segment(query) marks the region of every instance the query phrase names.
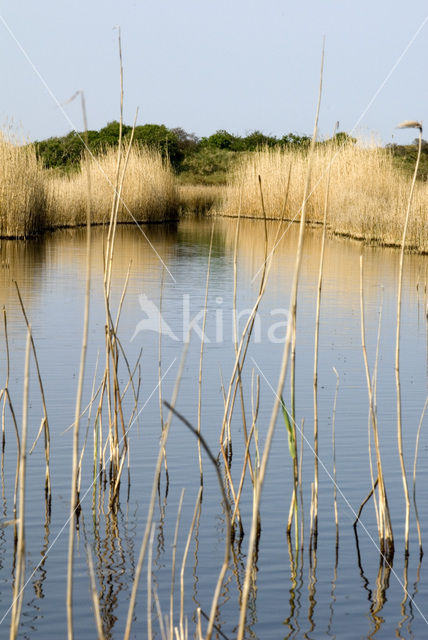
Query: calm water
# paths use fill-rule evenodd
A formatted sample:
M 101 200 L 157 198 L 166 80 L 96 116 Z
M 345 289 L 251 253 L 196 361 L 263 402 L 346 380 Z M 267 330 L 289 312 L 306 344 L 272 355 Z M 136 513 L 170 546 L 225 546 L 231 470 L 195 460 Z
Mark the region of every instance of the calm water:
M 428 561 L 419 561 L 414 513 L 411 519 L 411 551 L 407 569 L 403 557 L 404 503 L 396 440 L 394 357 L 398 251 L 363 247 L 354 242 L 332 239 L 327 242 L 320 333 L 319 397 L 320 459 L 319 537 L 316 564 L 308 562 L 310 487 L 313 476 L 312 432 L 313 428 L 312 381 L 315 305 L 321 232 L 308 229 L 299 295 L 296 373 L 296 412 L 299 426 L 304 418 L 303 493 L 305 508 L 305 548 L 296 566 L 290 560 L 285 531 L 293 481 L 285 426 L 279 418 L 262 499 L 261 536 L 256 579 L 249 600 L 247 638 L 422 638 L 427 636 Z M 185 219 L 177 226 L 144 228 L 151 244 L 132 226 L 118 229 L 113 279 L 113 306 L 116 310 L 130 263 L 131 273 L 118 331 L 132 369 L 142 348 L 139 416 L 130 429 L 130 494 L 123 480 L 118 514 L 108 513 L 108 502 L 93 501 L 91 466 L 93 440 L 90 430 L 82 471 L 82 509 L 77 540 L 74 599 L 76 639 L 97 637 L 90 599 L 85 544 L 92 549 L 106 638 L 122 638 L 133 576 L 144 529 L 160 435 L 157 311 L 162 304 L 162 396 L 170 400 L 190 320 L 196 317 L 176 407 L 196 426 L 201 322 L 212 222 Z M 43 493 L 44 457 L 41 440 L 29 458 L 26 510 L 27 561 L 20 638 L 58 639 L 66 636 L 65 590 L 72 437 L 67 428 L 73 420 L 80 353 L 85 277 L 85 233 L 65 230 L 28 243 L 4 242 L 0 248 L 0 300 L 7 310 L 11 361 L 10 393 L 19 419 L 26 331 L 13 280 L 17 280 L 32 326 L 45 388 L 51 432 L 53 502 L 51 517 L 46 513 Z M 214 227 L 202 384 L 202 431 L 216 455 L 223 412 L 222 378 L 227 389 L 234 361 L 232 301 L 235 220 L 218 220 Z M 169 491 L 163 472 L 155 518 L 152 579 L 163 613 L 168 615 L 174 530 L 181 490 L 185 488 L 177 551 L 174 623 L 179 621 L 181 561 L 199 487 L 197 441 L 175 418 L 167 445 Z M 251 390 L 260 375 L 259 444 L 262 449 L 272 405 L 283 350 L 284 322 L 289 299 L 298 228 L 292 227 L 280 243 L 246 360 L 243 381 L 247 422 L 251 422 Z M 405 457 L 411 485 L 416 432 L 427 394 L 426 257 L 407 256 L 405 262 L 402 324 L 402 390 Z M 367 342 L 370 366 L 374 366 L 379 318 L 381 322 L 377 391 L 377 409 L 387 489 L 393 521 L 396 550 L 392 570 L 379 571 L 376 523 L 372 501 L 365 507 L 359 529 L 359 556 L 352 525 L 354 514 L 371 487 L 368 450 L 368 401 L 361 347 L 359 297 L 359 255 L 363 252 Z M 192 638 L 197 606 L 208 613 L 224 551 L 225 522 L 215 471 L 204 455 L 204 491 L 186 565 L 184 609 Z M 241 331 L 257 295 L 264 249 L 263 224 L 242 220 L 239 240 L 237 301 Z M 97 389 L 104 364 L 104 307 L 102 289 L 103 229 L 94 229 L 90 336 L 84 406 L 89 402 L 94 376 Z M 237 543 L 221 594 L 216 623 L 228 639 L 235 638 L 249 536 Z M 0 528 L 0 637 L 7 637 L 13 578 L 13 527 Z M 16 446 L 7 411 L 1 522 L 12 517 Z M 424 540 L 428 525 L 428 438 L 422 426 L 416 490 Z M 336 446 L 340 542 L 336 559 L 332 474 L 332 416 L 336 381 L 335 366 L 340 379 L 336 418 Z M 139 588 L 132 638 L 147 636 L 147 561 Z M 232 425 L 234 482 L 239 481 L 244 450 L 240 401 L 237 405 Z M 41 420 L 40 398 L 33 367 L 30 394 L 29 444 L 35 440 Z M 247 475 L 241 506 L 244 530 L 249 534 L 252 504 L 251 482 Z M 4 331 L 2 327 L 0 374 L 5 375 Z M 153 635 L 161 637 L 153 604 Z M 81 421 L 82 445 L 88 422 L 87 414 Z M 134 402 L 124 402 L 128 420 Z M 289 379 L 283 392 L 289 404 Z M 268 228 L 272 242 L 276 227 Z M 123 370 L 122 387 L 128 382 Z

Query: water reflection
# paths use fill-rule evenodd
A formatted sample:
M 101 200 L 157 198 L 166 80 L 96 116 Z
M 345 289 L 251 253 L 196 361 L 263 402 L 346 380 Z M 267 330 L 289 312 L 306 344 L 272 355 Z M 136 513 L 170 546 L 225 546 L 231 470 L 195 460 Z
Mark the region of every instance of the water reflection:
M 109 640 L 113 637 L 113 630 L 118 619 L 117 610 L 119 602 L 119 596 L 127 581 L 125 574 L 128 560 L 127 555 L 123 547 L 121 533 L 123 529 L 126 531 L 123 514 L 119 506 L 118 510 L 109 509 L 107 513 L 100 517 L 100 513 L 93 521 L 93 532 L 95 563 L 95 573 L 97 578 L 99 607 L 105 638 Z M 102 520 L 105 528 L 101 530 Z M 83 527 L 86 533 L 83 520 Z
M 320 536 L 306 549 L 308 533 L 303 530 L 311 499 L 307 483 L 299 486 L 301 516 L 296 550 L 285 534 L 287 514 L 279 513 L 278 478 L 291 477 L 286 443 L 281 431 L 273 451 L 266 491 L 268 517 L 260 514 L 259 537 L 251 583 L 245 638 L 275 639 L 283 629 L 286 638 L 336 637 L 335 630 L 349 620 L 359 637 L 420 637 L 421 623 L 413 599 L 426 593 L 426 579 L 419 563 L 411 597 L 406 592 L 412 580 L 412 565 L 404 561 L 403 591 L 392 576 L 391 565 L 362 543 L 355 532 L 355 558 L 351 526 L 342 518 L 340 561 L 338 539 L 333 553 L 335 530 L 331 505 L 320 513 Z M 54 405 L 51 421 L 60 432 L 71 405 L 67 394 L 61 396 L 61 384 L 75 390 L 72 365 L 63 374 L 64 362 L 75 359 L 78 334 L 62 336 L 61 348 L 51 344 L 56 323 L 65 321 L 60 307 L 71 297 L 75 306 L 81 293 L 81 261 L 84 250 L 84 231 L 54 233 L 32 244 L 4 243 L 0 246 L 0 293 L 10 310 L 14 348 L 20 350 L 16 295 L 10 282 L 18 280 L 31 322 L 36 322 L 44 368 L 48 400 Z M 329 427 L 334 386 L 330 383 L 331 367 L 342 357 L 344 398 L 337 412 L 337 476 L 356 505 L 369 480 L 365 425 L 367 409 L 366 389 L 361 381 L 360 337 L 353 334 L 359 283 L 355 273 L 362 245 L 330 238 L 326 252 L 321 363 L 320 402 L 323 428 Z M 139 545 L 145 521 L 142 495 L 151 481 L 149 472 L 162 426 L 156 401 L 141 416 L 142 441 L 135 441 L 130 474 L 135 491 L 123 490 L 119 500 L 111 501 L 108 473 L 98 477 L 89 451 L 82 472 L 82 487 L 95 476 L 91 505 L 82 501 L 80 533 L 93 547 L 101 615 L 106 639 L 122 637 L 128 595 L 135 573 L 135 544 Z M 230 566 L 222 587 L 215 621 L 219 634 L 234 638 L 246 564 L 246 538 L 250 526 L 252 502 L 252 470 L 243 457 L 242 413 L 256 402 L 243 380 L 243 402 L 237 383 L 231 388 L 237 399 L 236 423 L 228 418 L 224 457 L 220 457 L 223 478 L 231 503 L 235 503 L 239 478 L 244 477 L 240 518 L 232 547 Z M 177 226 L 146 229 L 151 242 L 178 282 L 171 283 L 166 272 L 162 308 L 175 318 L 183 292 L 190 290 L 198 299 L 203 299 L 205 269 L 210 244 L 211 222 L 185 220 Z M 208 472 L 204 478 L 204 497 L 197 506 L 192 541 L 192 585 L 185 585 L 185 614 L 196 626 L 198 606 L 208 613 L 218 569 L 213 557 L 224 541 L 225 521 L 215 483 L 210 485 Z M 49 616 L 63 605 L 62 594 L 49 587 L 48 575 L 56 578 L 64 573 L 64 546 L 53 549 L 48 560 L 44 557 L 54 533 L 48 509 L 41 511 L 29 537 L 29 553 L 43 559 L 28 588 L 23 636 L 55 640 L 48 628 Z M 178 481 L 199 487 L 200 475 L 196 458 L 174 433 L 159 485 L 153 561 L 153 584 L 164 611 L 168 610 L 164 578 L 170 579 L 169 543 L 175 522 L 168 514 L 168 495 L 174 495 Z M 408 386 L 409 442 L 413 446 L 412 407 L 421 387 L 426 395 L 425 366 L 428 374 L 428 326 L 426 322 L 427 262 L 417 256 L 406 256 L 406 354 L 411 363 L 405 374 L 415 380 Z M 296 365 L 296 421 L 304 417 L 311 422 L 310 372 L 313 361 L 313 306 L 319 251 L 319 233 L 309 229 L 303 266 Z M 120 293 L 131 257 L 133 262 L 130 289 L 133 295 L 142 288 L 157 302 L 162 266 L 142 235 L 125 226 L 118 230 L 114 296 Z M 227 386 L 234 355 L 232 345 L 212 344 L 208 346 L 202 425 L 217 455 L 225 395 L 224 385 L 219 383 L 218 368 L 224 371 Z M 378 401 L 390 501 L 399 512 L 401 486 L 396 480 L 393 399 L 388 376 L 394 321 L 386 312 L 383 352 L 385 380 L 379 380 Z M 364 247 L 368 320 L 376 327 L 381 282 L 385 285 L 388 312 L 394 305 L 398 252 Z M 156 365 L 158 352 L 176 355 L 181 347 L 166 341 L 159 349 L 157 336 L 152 334 L 142 346 L 122 341 L 135 365 L 135 387 L 129 387 L 131 421 L 136 416 L 134 404 L 155 388 L 158 375 Z M 259 282 L 250 283 L 263 258 L 264 242 L 258 222 L 243 221 L 238 249 L 238 296 L 253 302 Z M 235 221 L 218 220 L 215 224 L 212 271 L 212 294 L 231 293 Z M 266 293 L 269 304 L 288 299 L 291 265 L 296 247 L 296 230 L 293 226 L 281 241 L 270 275 L 272 286 Z M 2 603 L 7 605 L 10 594 L 10 576 L 14 571 L 13 529 L 0 528 L 0 567 L 6 587 L 0 593 Z M 59 509 L 58 486 L 68 485 L 68 444 L 56 434 L 53 448 L 62 447 L 53 477 L 53 518 Z M 3 518 L 7 518 L 6 497 L 10 511 L 14 485 L 14 469 L 7 442 L 1 465 Z M 194 410 L 196 358 L 191 351 L 183 382 L 182 404 L 190 411 Z M 94 229 L 94 291 L 102 274 L 104 229 Z M 261 389 L 257 427 L 261 450 L 272 401 Z M 264 367 L 275 377 L 280 348 L 263 345 Z M 146 627 L 145 585 L 141 584 L 135 619 L 139 632 Z M 269 586 L 270 572 L 286 554 L 288 543 L 289 579 L 276 575 Z M 90 613 L 79 611 L 78 634 L 84 640 L 92 635 L 93 627 L 85 627 Z M 299 475 L 305 482 L 312 473 L 312 458 L 299 463 Z M 104 320 L 96 317 L 98 300 L 95 292 L 93 341 Z M 354 608 L 345 619 L 343 599 L 352 593 Z M 322 454 L 331 469 L 330 432 Z M 362 587 L 356 596 L 353 570 L 357 565 Z M 76 575 L 76 589 L 87 589 L 86 576 Z M 249 461 L 254 460 L 259 443 L 251 442 Z M 192 514 L 184 508 L 183 515 L 187 532 Z M 11 434 L 13 427 L 6 403 L 6 425 Z M 276 232 L 275 224 L 268 225 L 270 244 Z M 124 316 L 124 326 L 133 328 L 134 319 Z M 327 552 L 323 541 L 330 535 L 331 547 Z M 422 353 L 422 372 L 414 363 Z M 421 504 L 421 518 L 427 519 L 426 507 Z M 104 446 L 105 439 L 99 431 L 98 446 Z M 164 392 L 167 397 L 170 382 L 166 379 Z M 399 619 L 390 614 L 399 611 Z

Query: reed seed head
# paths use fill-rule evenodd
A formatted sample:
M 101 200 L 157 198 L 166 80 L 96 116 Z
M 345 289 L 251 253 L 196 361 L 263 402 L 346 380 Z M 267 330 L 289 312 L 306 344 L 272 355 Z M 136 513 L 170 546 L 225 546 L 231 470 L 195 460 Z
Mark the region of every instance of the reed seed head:
M 418 121 L 414 121 L 408 120 L 409 121 L 404 121 L 395 127 L 398 129 L 411 128 L 415 128 L 419 129 L 422 134 L 422 123 Z

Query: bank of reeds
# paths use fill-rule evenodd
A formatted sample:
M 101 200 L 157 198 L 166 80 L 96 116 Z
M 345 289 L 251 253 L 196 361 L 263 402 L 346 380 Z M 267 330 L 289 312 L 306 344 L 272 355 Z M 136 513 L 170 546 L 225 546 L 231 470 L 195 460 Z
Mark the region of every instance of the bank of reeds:
M 86 174 L 90 172 L 93 196 L 93 223 L 97 224 L 109 221 L 114 190 L 117 155 L 117 149 L 111 148 L 100 156 L 83 158 L 79 172 L 63 175 L 44 170 L 32 145 L 19 145 L 0 134 L 0 237 L 7 238 L 28 237 L 39 234 L 48 229 L 85 225 L 87 204 L 86 187 Z M 160 152 L 141 147 L 131 149 L 118 212 L 118 222 L 158 222 L 175 219 L 178 215 L 179 203 L 175 179 L 169 163 L 162 158 Z
M 330 160 L 332 154 L 331 167 L 328 226 L 331 232 L 385 245 L 400 245 L 401 241 L 409 190 L 409 178 L 393 165 L 392 157 L 387 150 L 374 146 L 348 143 L 331 151 L 330 144 L 318 145 L 314 153 L 312 185 L 307 205 L 307 221 L 322 223 Z M 225 190 L 223 199 L 216 211 L 220 215 L 237 216 L 239 210 L 242 217 L 261 217 L 258 178 L 260 174 L 264 185 L 266 217 L 272 219 L 299 219 L 307 169 L 308 155 L 300 151 L 271 149 L 261 150 L 245 157 L 237 168 Z M 428 204 L 428 185 L 419 181 L 415 188 L 413 203 L 414 214 L 409 222 L 406 239 L 406 247 L 422 252 L 428 252 L 428 223 L 426 215 Z M 287 196 L 287 184 L 291 166 L 291 178 Z
M 44 172 L 41 163 L 37 160 L 34 147 L 30 145 L 21 146 L 8 139 L 4 134 L 0 133 L 0 237 L 22 237 L 32 235 L 38 231 L 42 223 L 46 201 L 43 177 Z
M 111 206 L 116 179 L 117 149 L 110 148 L 101 156 L 83 158 L 80 172 L 66 176 L 50 175 L 46 182 L 47 199 L 46 218 L 46 226 L 51 228 L 81 225 L 85 224 L 86 210 L 86 173 L 90 171 L 92 190 L 93 212 L 92 223 L 109 223 Z M 118 209 L 118 222 L 154 222 L 175 219 L 178 209 L 178 196 L 171 167 L 161 156 L 159 152 L 142 147 L 134 147 L 130 152 L 121 198 Z

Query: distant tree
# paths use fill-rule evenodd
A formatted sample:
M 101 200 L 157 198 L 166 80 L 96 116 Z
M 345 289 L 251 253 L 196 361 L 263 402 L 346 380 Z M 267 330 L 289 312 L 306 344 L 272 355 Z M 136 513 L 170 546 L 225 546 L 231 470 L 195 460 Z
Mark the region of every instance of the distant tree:
M 241 139 L 241 150 L 248 151 L 254 151 L 260 148 L 265 147 L 273 147 L 277 145 L 279 141 L 276 137 L 272 136 L 268 136 L 264 134 L 259 130 L 255 130 L 246 136 Z
M 283 136 L 279 142 L 283 146 L 293 146 L 297 147 L 306 148 L 310 145 L 311 139 L 310 137 L 305 135 L 301 136 L 292 133 L 288 133 Z
M 120 123 L 117 121 L 112 121 L 103 128 L 99 130 L 98 134 L 93 141 L 96 150 L 102 150 L 110 146 L 114 146 L 118 144 L 119 139 L 120 127 Z M 132 128 L 126 125 L 122 125 L 122 135 L 125 136 L 130 132 Z
M 181 150 L 186 154 L 187 153 L 195 151 L 199 144 L 200 140 L 194 133 L 190 133 L 186 132 L 183 128 L 179 127 L 169 130 L 177 136 Z
M 201 138 L 201 146 L 209 146 L 221 149 L 227 149 L 232 150 L 233 145 L 236 144 L 238 138 L 225 130 L 218 130 L 217 132 L 206 138 Z
M 180 141 L 177 133 L 169 129 L 165 125 L 149 124 L 135 127 L 134 138 L 135 142 L 153 148 L 160 150 L 163 156 L 169 158 L 173 166 L 177 166 L 182 159 L 184 154 L 180 146 Z

